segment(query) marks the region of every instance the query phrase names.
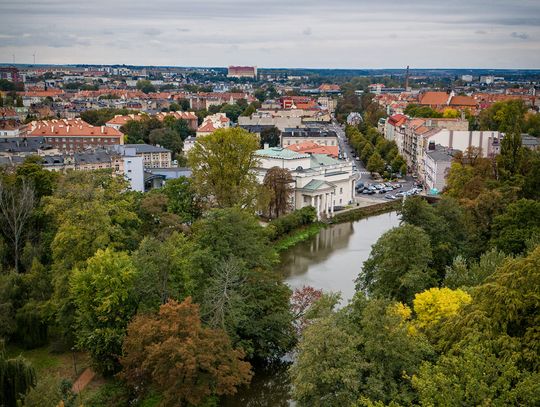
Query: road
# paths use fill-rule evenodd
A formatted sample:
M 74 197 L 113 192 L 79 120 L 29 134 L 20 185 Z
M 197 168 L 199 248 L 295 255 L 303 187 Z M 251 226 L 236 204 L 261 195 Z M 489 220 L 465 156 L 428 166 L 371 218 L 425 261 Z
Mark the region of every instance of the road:
M 347 141 L 343 126 L 336 122 L 331 123 L 331 129 L 335 131 L 338 136 L 338 140 L 341 154 L 345 154 L 347 161 L 352 161 L 355 165 L 356 169 L 354 170 L 357 175 L 359 181 L 365 184 L 378 183 L 378 181 L 374 180 L 361 161 L 354 159 L 355 155 L 354 151 Z M 405 178 L 398 181 L 402 186 L 402 187 L 391 192 L 391 195 L 409 190 L 414 187 L 415 181 L 411 176 L 406 176 Z M 384 194 L 365 195 L 357 194 L 356 198 L 357 202 L 361 200 L 363 201 L 367 199 L 372 202 L 377 201 L 385 201 Z

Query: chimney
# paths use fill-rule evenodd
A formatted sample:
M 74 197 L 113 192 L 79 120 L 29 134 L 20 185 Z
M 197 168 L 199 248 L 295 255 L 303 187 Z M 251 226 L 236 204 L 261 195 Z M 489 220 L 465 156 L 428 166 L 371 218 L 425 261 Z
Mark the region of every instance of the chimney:
M 432 151 L 436 149 L 435 143 L 434 141 L 430 141 L 428 146 L 428 150 Z

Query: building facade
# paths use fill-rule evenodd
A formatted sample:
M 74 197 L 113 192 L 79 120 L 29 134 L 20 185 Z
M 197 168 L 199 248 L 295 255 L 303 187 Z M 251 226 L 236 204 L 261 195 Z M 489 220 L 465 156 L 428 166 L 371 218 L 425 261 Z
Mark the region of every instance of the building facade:
M 356 178 L 352 168 L 352 163 L 344 160 L 338 160 L 322 154 L 308 154 L 295 152 L 291 150 L 278 147 L 257 150 L 256 155 L 260 161 L 257 173 L 258 178 L 261 184 L 267 171 L 273 167 L 285 168 L 290 171 L 294 182 L 294 191 L 291 197 L 292 208 L 299 209 L 308 206 L 312 206 L 316 208 L 318 219 L 332 217 L 336 206 L 344 206 L 354 202 L 354 190 Z

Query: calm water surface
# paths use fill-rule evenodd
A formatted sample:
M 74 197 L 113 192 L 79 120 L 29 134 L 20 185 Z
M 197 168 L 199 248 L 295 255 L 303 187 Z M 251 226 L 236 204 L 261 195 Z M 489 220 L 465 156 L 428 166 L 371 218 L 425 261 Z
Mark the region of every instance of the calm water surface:
M 299 244 L 282 254 L 281 267 L 286 278 L 286 283 L 293 289 L 308 285 L 326 292 L 341 292 L 343 305 L 347 303 L 353 296 L 355 291 L 355 280 L 361 271 L 363 262 L 368 258 L 372 246 L 383 233 L 400 224 L 397 212 L 391 212 L 353 222 L 334 225 L 324 229 L 310 240 Z
M 280 267 L 285 277 L 285 282 L 293 289 L 308 285 L 326 292 L 341 292 L 343 306 L 353 297 L 355 290 L 355 280 L 361 271 L 363 262 L 368 258 L 372 246 L 384 232 L 399 225 L 399 218 L 396 211 L 352 222 L 334 225 L 322 230 L 315 236 L 282 253 L 281 263 Z M 249 387 L 241 389 L 235 397 L 227 398 L 223 405 L 227 407 L 283 407 L 295 405 L 290 400 L 290 384 L 287 372 L 287 364 L 282 364 L 258 370 Z

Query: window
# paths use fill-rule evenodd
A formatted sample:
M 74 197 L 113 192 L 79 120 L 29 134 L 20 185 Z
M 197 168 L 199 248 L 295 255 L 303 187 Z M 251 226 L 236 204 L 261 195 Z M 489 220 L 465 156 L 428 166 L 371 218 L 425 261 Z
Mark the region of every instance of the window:
M 341 186 L 340 190 L 340 194 L 343 194 L 343 189 Z
M 128 169 L 127 172 L 130 173 L 133 171 L 130 169 Z

